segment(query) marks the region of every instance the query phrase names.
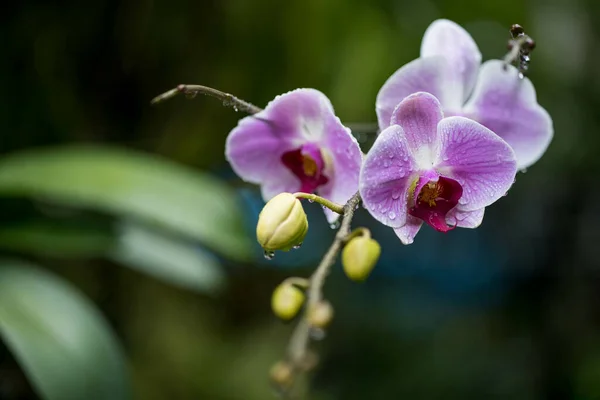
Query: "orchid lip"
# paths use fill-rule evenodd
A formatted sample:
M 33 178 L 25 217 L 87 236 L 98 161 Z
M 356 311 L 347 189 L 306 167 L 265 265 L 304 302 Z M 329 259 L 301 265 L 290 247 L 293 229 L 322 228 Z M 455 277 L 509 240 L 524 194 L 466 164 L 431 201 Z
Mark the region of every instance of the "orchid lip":
M 300 192 L 313 193 L 319 187 L 326 184 L 330 179 L 323 174 L 325 166 L 325 161 L 322 156 L 320 148 L 314 144 L 308 143 L 294 150 L 285 152 L 281 157 L 282 162 L 300 181 Z
M 447 213 L 457 205 L 459 200 L 462 196 L 463 188 L 456 180 L 440 176 L 437 180 L 425 178 L 425 182 L 417 182 L 418 193 L 415 193 L 414 200 L 414 204 L 408 210 L 409 214 L 422 220 L 436 230 L 442 232 L 447 232 L 455 227 L 447 225 L 446 220 Z M 421 177 L 420 181 L 424 180 Z

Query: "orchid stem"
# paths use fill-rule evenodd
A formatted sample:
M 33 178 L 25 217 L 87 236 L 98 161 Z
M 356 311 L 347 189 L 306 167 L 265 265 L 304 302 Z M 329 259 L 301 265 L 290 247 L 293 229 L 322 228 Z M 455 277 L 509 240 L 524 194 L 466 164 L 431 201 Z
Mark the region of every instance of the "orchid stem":
M 359 236 L 362 236 L 367 238 L 367 239 L 371 238 L 371 234 L 369 229 L 362 227 L 360 227 L 349 233 L 345 239 L 345 243 L 349 242 L 352 238 Z
M 360 194 L 356 192 L 343 207 L 342 214 L 342 222 L 329 249 L 314 272 L 308 280 L 309 284 L 306 292 L 307 300 L 301 319 L 292 334 L 287 351 L 287 360 L 295 371 L 301 371 L 308 358 L 308 349 L 310 342 L 310 335 L 312 328 L 309 322 L 309 311 L 323 299 L 323 288 L 325 281 L 341 250 L 350 232 L 351 223 L 356 209 L 361 200 Z
M 317 195 L 308 193 L 299 192 L 292 194 L 297 198 L 304 198 L 318 203 L 328 208 L 332 211 L 339 214 L 344 214 L 344 206 L 333 202 Z
M 180 94 L 184 94 L 189 98 L 193 98 L 199 93 L 216 98 L 222 101 L 223 105 L 231 107 L 235 110 L 245 112 L 249 114 L 255 114 L 263 110 L 262 109 L 250 103 L 240 99 L 232 95 L 207 86 L 197 85 L 180 84 L 175 88 L 168 91 L 157 96 L 151 100 L 151 104 L 155 105 L 172 98 Z

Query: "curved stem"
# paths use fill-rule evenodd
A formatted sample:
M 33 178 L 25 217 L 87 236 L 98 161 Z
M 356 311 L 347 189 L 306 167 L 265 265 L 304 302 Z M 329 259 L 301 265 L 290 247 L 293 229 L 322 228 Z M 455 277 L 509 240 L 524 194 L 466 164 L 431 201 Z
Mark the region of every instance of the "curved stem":
M 180 84 L 177 87 L 157 96 L 151 100 L 151 104 L 154 105 L 174 97 L 180 94 L 184 94 L 189 97 L 193 98 L 199 93 L 216 98 L 222 101 L 223 105 L 231 107 L 237 111 L 241 111 L 250 114 L 255 114 L 263 110 L 262 109 L 252 104 L 238 98 L 232 95 L 207 86 L 197 85 Z
M 358 191 L 343 207 L 343 215 L 341 224 L 332 244 L 324 256 L 319 265 L 309 279 L 309 285 L 307 291 L 307 302 L 302 317 L 291 336 L 287 351 L 287 357 L 294 369 L 301 369 L 307 358 L 307 354 L 310 338 L 311 327 L 308 321 L 308 314 L 312 308 L 322 300 L 323 296 L 322 290 L 325 282 L 325 280 L 336 260 L 337 256 L 350 232 L 351 222 L 353 218 L 355 210 L 361 199 Z
M 308 193 L 300 192 L 292 194 L 297 198 L 304 198 L 318 203 L 330 209 L 330 210 L 339 214 L 344 214 L 344 206 L 333 202 L 317 195 Z

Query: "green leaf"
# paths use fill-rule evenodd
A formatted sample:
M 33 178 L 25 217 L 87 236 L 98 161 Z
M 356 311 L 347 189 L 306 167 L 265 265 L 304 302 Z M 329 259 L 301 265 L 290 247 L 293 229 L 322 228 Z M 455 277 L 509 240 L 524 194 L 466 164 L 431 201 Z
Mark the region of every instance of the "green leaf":
M 114 235 L 108 230 L 95 226 L 70 225 L 56 221 L 43 220 L 5 226 L 0 226 L 0 248 L 13 251 L 32 253 L 39 255 L 57 257 L 83 257 L 102 256 L 115 245 Z
M 224 275 L 220 265 L 216 259 L 198 246 L 145 228 L 139 225 L 125 222 L 122 227 L 117 247 L 108 254 L 113 260 L 172 284 L 188 289 L 204 292 L 215 292 L 222 288 L 224 281 Z
M 216 179 L 155 156 L 116 148 L 93 146 L 69 146 L 28 151 L 6 156 L 0 159 L 0 195 L 37 197 L 61 202 L 72 206 L 95 209 L 123 216 L 133 216 L 201 241 L 209 247 L 233 259 L 247 259 L 250 249 L 250 242 L 241 229 L 241 215 L 232 190 Z
M 50 400 L 118 400 L 131 398 L 127 373 L 122 353 L 116 339 L 106 321 L 90 301 L 69 284 L 55 276 L 21 262 L 7 260 L 0 262 L 0 332 L 5 342 L 28 376 L 32 384 L 43 398 Z

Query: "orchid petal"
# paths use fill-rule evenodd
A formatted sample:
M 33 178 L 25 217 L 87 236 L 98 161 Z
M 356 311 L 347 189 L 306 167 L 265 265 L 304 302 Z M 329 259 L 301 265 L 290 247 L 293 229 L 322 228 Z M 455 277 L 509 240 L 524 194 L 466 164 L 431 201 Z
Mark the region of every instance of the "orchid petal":
M 423 223 L 424 222 L 420 219 L 409 215 L 407 218 L 407 221 L 405 225 L 399 228 L 394 229 L 394 231 L 403 244 L 407 245 L 412 244 L 416 235 L 419 231 Z
M 421 169 L 431 168 L 434 161 L 434 153 L 437 149 L 437 125 L 443 119 L 443 114 L 440 103 L 437 98 L 430 94 L 425 92 L 418 92 L 410 95 L 403 100 L 395 109 L 392 115 L 391 120 L 392 125 L 400 125 L 404 132 L 407 142 Z
M 458 207 L 453 208 L 455 209 L 450 210 L 446 216 L 446 222 L 448 225 L 460 227 L 465 228 L 476 228 L 481 225 L 484 215 L 485 208 L 472 211 L 461 211 Z
M 552 120 L 546 110 L 537 103 L 534 86 L 528 78 L 519 79 L 517 69 L 509 64 L 505 70 L 503 61 L 492 60 L 482 64 L 478 81 L 472 96 L 463 109 L 465 114 L 471 116 L 503 138 L 513 149 L 516 155 L 519 169 L 523 169 L 535 163 L 545 152 L 553 137 L 553 127 Z
M 401 228 L 406 222 L 410 188 L 416 166 L 401 127 L 397 125 L 393 125 L 383 131 L 378 137 L 366 157 L 360 174 L 359 189 L 365 207 L 375 219 L 388 226 L 395 228 Z
M 451 92 L 454 93 L 453 104 L 444 103 L 444 107 L 462 106 L 472 91 L 475 84 L 482 57 L 477 45 L 469 33 L 456 23 L 445 19 L 439 19 L 430 24 L 425 33 L 421 45 L 421 58 L 426 58 L 434 56 L 443 56 L 448 62 L 445 72 L 446 86 L 451 86 Z
M 445 90 L 443 77 L 444 71 L 447 67 L 447 62 L 441 57 L 430 57 L 417 59 L 405 65 L 395 72 L 384 84 L 377 95 L 376 104 L 376 109 L 380 131 L 391 125 L 391 117 L 394 110 L 399 103 L 406 97 L 413 93 L 420 92 L 426 92 L 431 94 L 438 98 L 441 103 L 445 105 L 449 92 Z
M 360 169 L 362 164 L 363 156 L 356 138 L 352 136 L 351 131 L 343 126 L 336 117 L 335 120 L 331 119 L 326 123 L 326 128 L 327 134 L 323 142 L 323 148 L 329 150 L 322 150 L 323 156 L 329 166 L 325 170 L 325 174 L 330 177 L 329 182 L 325 185 L 318 189 L 320 195 L 330 200 L 339 204 L 345 204 L 358 190 Z M 340 215 L 325 211 L 329 222 L 335 221 Z M 332 171 L 327 171 L 329 167 Z
M 459 207 L 461 211 L 474 211 L 492 204 L 505 194 L 514 182 L 516 171 L 516 159 L 513 151 L 507 143 L 484 126 L 472 120 L 462 117 L 450 117 L 442 120 L 438 126 L 441 143 L 440 153 L 436 168 L 439 173 L 457 180 L 463 188 L 463 194 L 459 201 Z
M 264 121 L 268 114 L 266 111 L 262 111 L 255 116 L 250 116 L 242 119 L 227 138 L 226 147 L 226 157 L 236 174 L 245 181 L 257 184 L 262 184 L 262 193 L 265 201 L 282 192 L 295 192 L 299 186 L 298 178 L 293 175 L 291 171 L 283 166 L 281 162 L 281 155 L 292 147 L 289 140 L 280 138 L 278 129 L 273 129 L 271 124 Z

